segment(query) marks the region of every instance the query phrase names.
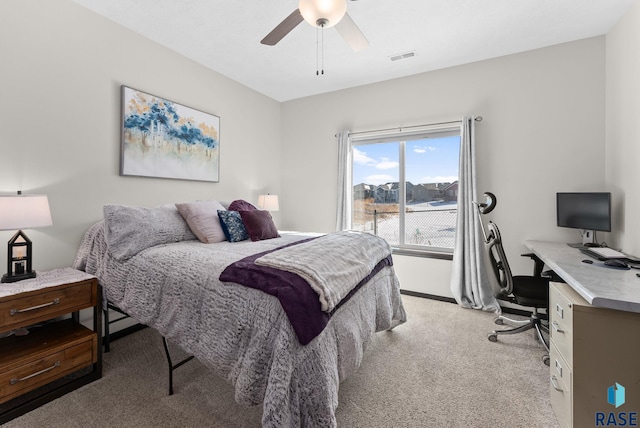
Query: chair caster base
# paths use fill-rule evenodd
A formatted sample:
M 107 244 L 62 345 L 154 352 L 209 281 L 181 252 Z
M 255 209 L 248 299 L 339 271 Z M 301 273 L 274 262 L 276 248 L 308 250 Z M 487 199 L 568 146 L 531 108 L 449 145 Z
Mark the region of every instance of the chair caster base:
M 493 332 L 491 333 L 489 333 L 487 337 L 489 341 L 493 342 L 497 342 L 498 341 L 498 337 L 497 333 Z
M 550 366 L 550 356 L 548 355 L 544 355 L 542 359 L 543 363 L 547 366 Z

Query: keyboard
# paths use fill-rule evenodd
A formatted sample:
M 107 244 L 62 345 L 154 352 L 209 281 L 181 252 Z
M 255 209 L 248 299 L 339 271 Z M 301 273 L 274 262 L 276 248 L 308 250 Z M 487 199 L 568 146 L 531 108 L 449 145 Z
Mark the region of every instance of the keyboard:
M 631 267 L 635 269 L 640 269 L 640 258 L 630 255 L 625 254 L 619 251 L 606 247 L 584 247 L 579 249 L 582 253 L 587 255 L 600 261 L 604 261 L 608 259 L 619 259 L 627 263 Z
M 626 259 L 629 257 L 623 253 L 613 249 L 606 247 L 588 247 L 580 249 L 580 251 L 589 256 L 595 258 L 599 260 L 616 259 Z

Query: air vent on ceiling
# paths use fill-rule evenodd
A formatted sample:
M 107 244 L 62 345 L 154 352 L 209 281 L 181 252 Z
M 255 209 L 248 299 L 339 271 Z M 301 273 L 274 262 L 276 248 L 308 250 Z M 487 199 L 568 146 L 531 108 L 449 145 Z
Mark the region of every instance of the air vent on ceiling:
M 403 53 L 393 55 L 389 57 L 391 61 L 398 61 L 398 60 L 410 58 L 416 56 L 416 55 L 415 51 L 411 51 Z

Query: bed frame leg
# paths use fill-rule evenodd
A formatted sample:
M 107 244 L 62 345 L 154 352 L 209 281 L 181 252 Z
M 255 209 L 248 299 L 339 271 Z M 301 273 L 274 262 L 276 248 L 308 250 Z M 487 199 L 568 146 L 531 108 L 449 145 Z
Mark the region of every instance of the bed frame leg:
M 173 371 L 194 358 L 194 356 L 190 356 L 179 362 L 174 365 L 172 361 L 171 356 L 169 350 L 167 341 L 165 337 L 162 337 L 163 343 L 164 348 L 167 360 L 169 371 L 169 395 L 173 395 Z
M 103 339 L 104 351 L 106 353 L 110 352 L 110 333 L 109 310 L 109 305 L 107 300 L 105 299 L 103 308 L 104 318 L 104 335 Z
M 104 324 L 104 334 L 103 338 L 104 352 L 106 353 L 110 351 L 111 336 L 110 331 L 110 325 L 117 322 L 130 318 L 128 314 L 104 298 L 103 302 Z M 116 319 L 111 319 L 109 310 L 113 310 L 122 316 L 115 318 Z M 139 323 L 129 328 L 138 326 L 139 327 L 131 331 L 134 331 L 138 330 L 145 327 Z

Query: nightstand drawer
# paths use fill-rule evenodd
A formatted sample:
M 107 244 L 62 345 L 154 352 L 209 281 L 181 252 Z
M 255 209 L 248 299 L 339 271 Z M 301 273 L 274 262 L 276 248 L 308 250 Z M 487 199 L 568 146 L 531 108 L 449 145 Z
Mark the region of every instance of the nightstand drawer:
M 90 330 L 69 320 L 56 323 L 52 323 L 25 336 L 5 338 L 0 347 L 0 403 L 2 403 L 76 371 L 89 366 L 97 361 L 97 334 Z
M 555 345 L 560 353 L 569 364 L 573 364 L 573 316 L 572 303 L 560 290 L 553 282 L 550 286 L 549 327 L 551 340 Z
M 19 297 L 1 299 L 0 304 L 0 332 L 10 330 L 16 327 L 39 322 L 95 305 L 96 298 L 92 284 L 93 280 L 91 280 L 20 294 Z
M 58 397 L 100 378 L 102 374 L 102 360 L 101 343 L 102 321 L 101 288 L 96 277 L 70 267 L 37 272 L 37 277 L 13 283 L 2 284 L 0 288 L 0 357 L 0 425 Z M 92 309 L 92 328 L 85 327 L 79 321 L 79 312 L 85 309 Z M 17 329 L 25 329 L 29 334 L 1 334 L 12 332 L 25 333 Z

